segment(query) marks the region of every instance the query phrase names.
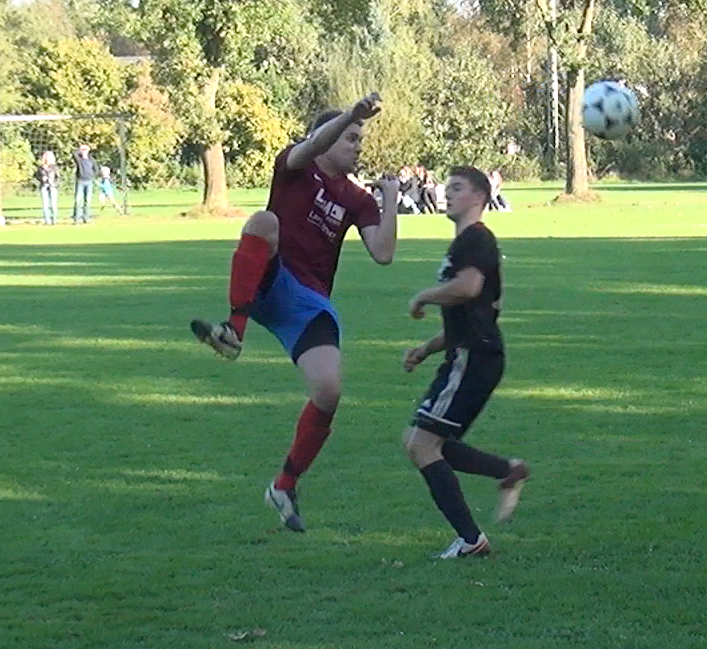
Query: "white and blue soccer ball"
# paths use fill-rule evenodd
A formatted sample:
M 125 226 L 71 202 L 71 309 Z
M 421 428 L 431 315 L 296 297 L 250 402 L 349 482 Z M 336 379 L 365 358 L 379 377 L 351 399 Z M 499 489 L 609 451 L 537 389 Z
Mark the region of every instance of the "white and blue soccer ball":
M 604 80 L 594 83 L 586 88 L 583 99 L 582 114 L 583 127 L 592 134 L 602 139 L 613 140 L 622 138 L 640 121 L 640 114 L 638 101 L 634 92 L 622 83 Z

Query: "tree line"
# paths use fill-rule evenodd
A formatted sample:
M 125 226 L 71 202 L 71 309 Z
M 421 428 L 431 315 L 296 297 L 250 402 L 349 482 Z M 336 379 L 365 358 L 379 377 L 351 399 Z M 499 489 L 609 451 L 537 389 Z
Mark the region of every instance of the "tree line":
M 202 183 L 204 208 L 221 211 L 227 207 L 226 187 L 266 185 L 275 153 L 291 139 L 302 136 L 312 115 L 326 106 L 344 107 L 374 89 L 384 97 L 384 111 L 367 132 L 362 171 L 369 176 L 417 162 L 440 173 L 457 161 L 502 169 L 507 179 L 566 177 L 568 193 L 586 192 L 588 178 L 612 173 L 633 179 L 707 176 L 707 101 L 707 0 L 220 0 L 31 0 L 21 3 L 0 0 L 0 114 L 39 113 L 120 113 L 127 116 L 128 176 L 133 187 Z M 39 140 L 26 124 L 0 128 L 0 151 L 4 180 L 24 177 L 38 141 L 69 152 L 80 141 L 89 141 L 105 160 L 116 154 L 115 127 L 110 121 L 83 120 L 44 125 Z M 602 78 L 622 79 L 635 89 L 641 102 L 642 123 L 625 141 L 610 143 L 585 138 L 578 121 L 584 83 Z

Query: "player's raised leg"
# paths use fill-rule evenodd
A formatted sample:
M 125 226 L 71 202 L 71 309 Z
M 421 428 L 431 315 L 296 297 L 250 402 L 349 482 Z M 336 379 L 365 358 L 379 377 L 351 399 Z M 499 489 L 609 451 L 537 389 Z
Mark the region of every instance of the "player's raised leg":
M 214 325 L 202 319 L 196 319 L 191 322 L 191 330 L 199 340 L 213 348 L 216 352 L 226 357 L 236 359 L 240 353 L 249 313 L 269 262 L 278 253 L 279 231 L 279 223 L 276 215 L 268 211 L 260 211 L 250 217 L 243 228 L 239 244 L 232 257 L 229 293 L 231 312 L 229 319 L 223 323 Z
M 304 351 L 295 361 L 304 375 L 308 388 L 310 399 L 302 411 L 296 426 L 295 436 L 280 473 L 267 489 L 265 496 L 266 502 L 277 510 L 284 524 L 294 531 L 305 531 L 305 526 L 297 505 L 296 487 L 298 480 L 309 468 L 321 450 L 331 432 L 331 424 L 338 405 L 341 392 L 341 369 L 340 352 L 337 346 L 330 344 L 317 346 Z
M 454 471 L 442 454 L 444 439 L 440 436 L 417 427 L 405 429 L 403 436 L 403 444 L 408 455 L 425 479 L 435 504 L 458 534 L 458 538 L 438 557 L 444 559 L 471 556 L 486 556 L 490 551 L 489 541 L 476 524 L 469 509 Z

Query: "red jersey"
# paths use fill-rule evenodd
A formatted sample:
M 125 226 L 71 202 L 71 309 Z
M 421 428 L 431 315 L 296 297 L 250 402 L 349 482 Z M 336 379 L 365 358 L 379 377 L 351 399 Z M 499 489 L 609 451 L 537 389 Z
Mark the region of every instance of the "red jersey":
M 277 155 L 267 209 L 275 213 L 278 217 L 280 230 L 279 253 L 283 263 L 302 284 L 325 296 L 330 295 L 344 237 L 350 225 L 355 225 L 360 230 L 365 227 L 380 224 L 380 215 L 376 201 L 370 194 L 344 176 L 330 178 L 313 162 L 304 169 L 292 170 L 287 168 L 286 162 L 291 146 Z

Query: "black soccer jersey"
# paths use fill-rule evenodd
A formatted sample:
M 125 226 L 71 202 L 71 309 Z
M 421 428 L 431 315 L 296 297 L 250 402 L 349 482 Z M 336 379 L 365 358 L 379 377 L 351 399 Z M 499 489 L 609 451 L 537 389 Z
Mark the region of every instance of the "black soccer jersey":
M 464 229 L 452 242 L 437 275 L 440 282 L 447 282 L 454 278 L 462 269 L 476 267 L 485 277 L 481 295 L 457 305 L 442 307 L 442 313 L 446 348 L 465 348 L 482 353 L 499 354 L 504 350 L 502 338 L 497 322 L 500 309 L 501 287 L 500 256 L 495 236 L 484 224 L 479 222 Z

